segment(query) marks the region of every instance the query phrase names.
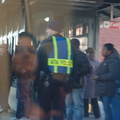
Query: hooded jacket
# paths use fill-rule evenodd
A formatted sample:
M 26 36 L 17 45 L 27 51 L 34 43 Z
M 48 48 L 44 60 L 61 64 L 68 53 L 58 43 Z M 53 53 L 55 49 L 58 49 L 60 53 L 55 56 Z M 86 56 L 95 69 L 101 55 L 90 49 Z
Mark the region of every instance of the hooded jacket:
M 114 96 L 116 92 L 116 81 L 119 75 L 119 65 L 118 61 L 119 59 L 119 55 L 115 49 L 113 52 L 113 53 L 104 59 L 104 60 L 100 65 L 99 70 L 98 68 L 97 74 L 99 77 L 99 78 L 96 82 L 96 89 L 97 95 L 104 96 Z

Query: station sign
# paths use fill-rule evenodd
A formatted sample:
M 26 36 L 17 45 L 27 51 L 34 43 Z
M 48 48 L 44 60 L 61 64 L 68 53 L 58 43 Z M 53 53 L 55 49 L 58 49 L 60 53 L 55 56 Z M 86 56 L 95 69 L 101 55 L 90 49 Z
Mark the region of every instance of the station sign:
M 120 24 L 119 22 L 110 22 L 109 25 L 110 23 L 110 28 L 119 28 Z
M 101 28 L 111 28 L 120 29 L 120 22 L 113 22 L 109 21 L 105 21 L 101 24 Z

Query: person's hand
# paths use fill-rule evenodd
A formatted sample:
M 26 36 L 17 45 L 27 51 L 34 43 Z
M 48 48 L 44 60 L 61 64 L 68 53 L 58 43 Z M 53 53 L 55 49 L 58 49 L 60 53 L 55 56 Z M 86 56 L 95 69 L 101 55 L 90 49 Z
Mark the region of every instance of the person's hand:
M 99 76 L 94 76 L 93 75 L 92 80 L 98 80 L 99 78 Z

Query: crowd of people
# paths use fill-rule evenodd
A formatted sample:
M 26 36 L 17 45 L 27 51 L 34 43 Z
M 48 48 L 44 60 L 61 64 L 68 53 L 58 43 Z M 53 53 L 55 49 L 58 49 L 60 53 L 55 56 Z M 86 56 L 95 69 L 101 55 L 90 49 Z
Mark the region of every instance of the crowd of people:
M 72 39 L 66 38 L 61 35 L 61 22 L 58 20 L 53 20 L 48 24 L 46 32 L 48 37 L 40 43 L 36 50 L 36 42 L 35 37 L 31 34 L 27 32 L 23 32 L 19 34 L 18 40 L 18 44 L 16 47 L 15 54 L 11 57 L 7 50 L 7 45 L 0 45 L 0 62 L 1 66 L 0 73 L 0 103 L 1 107 L 0 113 L 7 112 L 10 108 L 8 104 L 8 98 L 11 82 L 9 75 L 16 76 L 17 80 L 17 105 L 16 116 L 10 119 L 13 120 L 64 120 L 82 120 L 86 117 L 89 117 L 89 104 L 91 104 L 93 113 L 96 119 L 99 119 L 101 116 L 101 112 L 99 107 L 98 100 L 101 100 L 104 106 L 105 120 L 120 120 L 120 61 L 119 54 L 112 43 L 105 43 L 102 49 L 102 54 L 104 58 L 101 63 L 96 57 L 94 48 L 90 47 L 86 50 L 86 53 L 83 53 L 80 49 L 80 43 L 78 39 Z

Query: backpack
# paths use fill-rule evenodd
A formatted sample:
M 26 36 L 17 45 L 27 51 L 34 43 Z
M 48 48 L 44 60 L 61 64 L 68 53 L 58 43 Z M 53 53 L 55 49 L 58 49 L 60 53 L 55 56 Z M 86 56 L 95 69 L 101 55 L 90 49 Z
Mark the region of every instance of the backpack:
M 84 76 L 85 76 L 90 73 L 91 69 L 89 61 L 87 55 L 82 52 L 82 51 L 75 49 L 74 55 L 74 59 L 73 62 L 74 60 L 73 70 L 71 75 L 69 79 L 69 84 L 70 84 L 72 88 L 82 88 L 84 84 Z

